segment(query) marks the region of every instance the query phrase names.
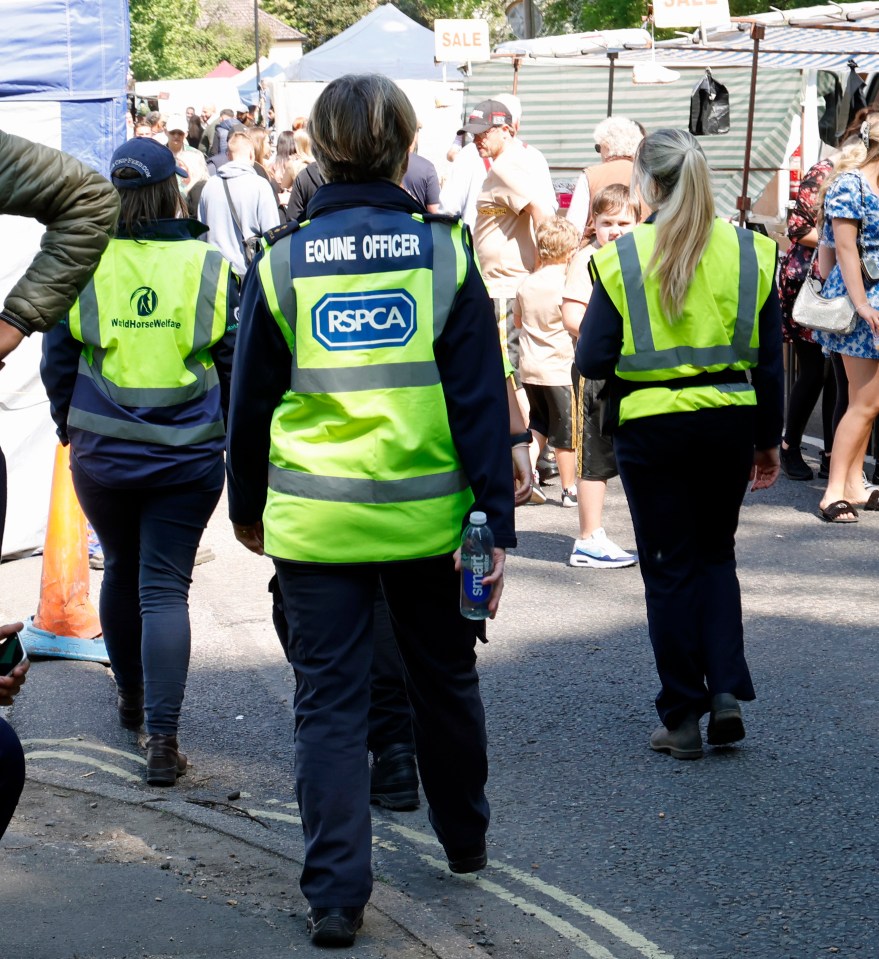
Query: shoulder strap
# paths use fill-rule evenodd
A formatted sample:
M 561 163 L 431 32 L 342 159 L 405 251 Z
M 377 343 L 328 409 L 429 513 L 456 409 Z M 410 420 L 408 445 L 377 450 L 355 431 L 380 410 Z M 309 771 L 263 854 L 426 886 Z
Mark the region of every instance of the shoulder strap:
M 231 212 L 234 224 L 238 232 L 241 244 L 244 244 L 244 235 L 231 195 L 228 185 L 228 181 L 225 177 L 221 177 L 226 195 L 228 204 Z

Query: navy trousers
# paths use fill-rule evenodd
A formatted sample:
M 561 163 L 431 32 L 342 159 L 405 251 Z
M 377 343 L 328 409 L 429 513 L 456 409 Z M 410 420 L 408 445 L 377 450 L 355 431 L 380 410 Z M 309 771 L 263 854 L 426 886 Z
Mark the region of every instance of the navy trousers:
M 288 633 L 287 652 L 296 674 L 295 718 L 296 734 L 295 781 L 305 840 L 305 858 L 300 887 L 312 907 L 364 906 L 372 890 L 368 755 L 367 744 L 376 588 L 383 588 L 404 667 L 420 774 L 434 830 L 450 858 L 480 847 L 490 819 L 484 788 L 487 777 L 485 720 L 476 667 L 475 645 L 480 626 L 461 617 L 458 608 L 459 581 L 450 555 L 408 562 L 333 567 L 275 561 Z
M 647 417 L 630 421 L 614 430 L 614 445 L 619 471 L 632 515 L 646 599 L 649 632 L 661 684 L 655 706 L 664 725 L 673 730 L 690 714 L 708 712 L 712 695 L 729 692 L 742 701 L 754 700 L 755 694 L 745 658 L 740 590 L 736 572 L 735 533 L 753 459 L 754 407 L 731 407 Z
M 208 476 L 190 483 L 143 489 L 109 488 L 94 481 L 74 459 L 72 464 L 73 482 L 82 508 L 98 535 L 104 554 L 105 567 L 99 605 L 100 621 L 114 676 L 120 689 L 133 691 L 144 685 L 146 732 L 176 736 L 188 671 L 191 638 L 188 599 L 196 553 L 203 532 L 219 500 L 224 480 L 224 465 L 220 456 Z
M 25 782 L 25 764 L 22 746 L 14 730 L 5 720 L 0 719 L 0 839 L 3 836 L 15 810 Z M 5 526 L 7 495 L 7 474 L 5 457 L 0 449 L 0 549 L 1 551 Z

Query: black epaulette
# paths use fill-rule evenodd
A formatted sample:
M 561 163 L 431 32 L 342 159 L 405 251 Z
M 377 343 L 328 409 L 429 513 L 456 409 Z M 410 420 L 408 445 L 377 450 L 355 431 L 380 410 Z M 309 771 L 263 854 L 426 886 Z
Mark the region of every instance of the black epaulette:
M 424 222 L 443 222 L 451 225 L 455 225 L 460 221 L 459 217 L 451 214 L 435 213 L 430 213 L 426 212 L 422 214 Z
M 269 247 L 274 244 L 284 237 L 289 235 L 299 230 L 301 224 L 294 220 L 287 223 L 271 229 L 263 234 L 263 238 Z

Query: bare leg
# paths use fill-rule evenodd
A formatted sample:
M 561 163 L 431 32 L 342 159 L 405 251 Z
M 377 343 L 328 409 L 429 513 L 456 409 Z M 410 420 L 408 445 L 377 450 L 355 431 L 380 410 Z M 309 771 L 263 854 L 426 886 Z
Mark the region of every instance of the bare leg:
M 562 487 L 566 490 L 573 488 L 575 486 L 576 464 L 576 454 L 574 450 L 561 448 L 556 447 L 555 452 Z
M 596 530 L 602 526 L 602 516 L 607 486 L 607 479 L 586 479 L 580 478 L 577 483 L 578 497 L 579 539 L 586 539 Z
M 843 356 L 843 362 L 849 382 L 849 406 L 838 426 L 834 439 L 828 484 L 820 504 L 822 508 L 839 500 L 846 500 L 854 504 L 863 502 L 864 492 L 862 480 L 863 462 L 873 423 L 879 411 L 879 361 L 854 357 Z

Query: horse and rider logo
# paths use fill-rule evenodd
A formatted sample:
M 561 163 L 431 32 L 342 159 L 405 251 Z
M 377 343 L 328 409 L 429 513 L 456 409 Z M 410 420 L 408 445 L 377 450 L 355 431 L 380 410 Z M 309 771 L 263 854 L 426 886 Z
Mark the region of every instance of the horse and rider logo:
M 156 310 L 158 303 L 158 298 L 156 292 L 152 289 L 146 286 L 142 286 L 135 290 L 130 297 L 130 306 L 135 309 L 138 315 L 144 317 L 150 316 Z

